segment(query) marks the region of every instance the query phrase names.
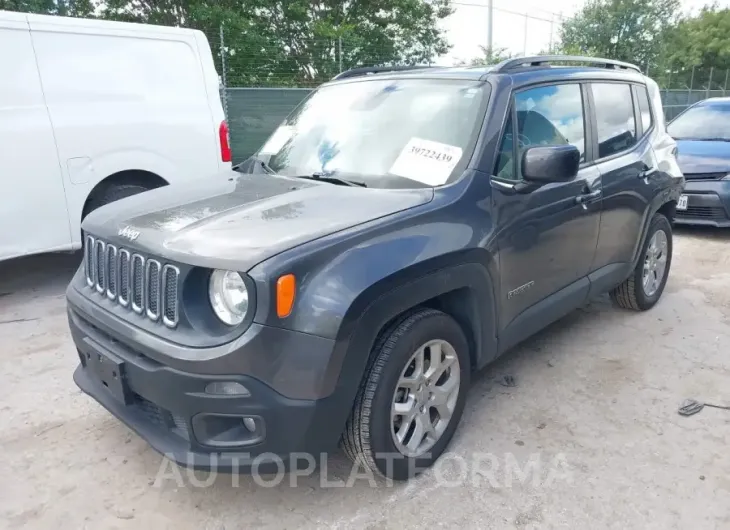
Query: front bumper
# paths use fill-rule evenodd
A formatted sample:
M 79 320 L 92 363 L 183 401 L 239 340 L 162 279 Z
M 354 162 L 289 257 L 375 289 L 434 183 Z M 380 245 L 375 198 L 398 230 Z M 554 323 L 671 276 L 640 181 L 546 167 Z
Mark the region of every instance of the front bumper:
M 336 393 L 319 399 L 297 399 L 286 397 L 258 378 L 232 370 L 218 374 L 190 372 L 164 364 L 143 354 L 130 337 L 114 336 L 102 328 L 101 323 L 81 311 L 69 300 L 68 316 L 71 332 L 78 351 L 80 363 L 74 374 L 74 380 L 79 387 L 143 438 L 156 450 L 181 466 L 227 472 L 255 470 L 262 473 L 277 472 L 295 465 L 310 465 L 304 455 L 310 455 L 317 461 L 319 454 L 334 451 L 351 405 L 341 399 Z M 249 395 L 225 395 L 206 393 L 209 383 L 237 382 L 248 390 Z M 216 439 L 210 433 L 222 423 L 228 425 L 236 423 L 239 435 Z M 257 427 L 253 432 L 240 429 L 244 418 L 251 418 Z M 291 342 L 278 340 L 273 346 Z M 285 334 L 294 333 L 286 330 L 275 330 Z M 234 352 L 243 356 L 247 352 Z
M 688 180 L 683 194 L 688 196 L 688 208 L 684 210 L 676 210 L 675 224 L 688 224 L 721 227 L 730 227 L 730 181 L 694 181 Z

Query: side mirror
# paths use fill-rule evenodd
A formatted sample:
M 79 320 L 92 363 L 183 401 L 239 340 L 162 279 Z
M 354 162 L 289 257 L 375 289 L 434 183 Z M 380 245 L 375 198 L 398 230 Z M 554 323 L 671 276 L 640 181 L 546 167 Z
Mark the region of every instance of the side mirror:
M 580 152 L 574 145 L 559 145 L 557 146 L 535 146 L 526 149 L 522 156 L 522 177 L 527 181 L 538 183 L 563 182 L 573 179 L 577 174 L 580 162 Z

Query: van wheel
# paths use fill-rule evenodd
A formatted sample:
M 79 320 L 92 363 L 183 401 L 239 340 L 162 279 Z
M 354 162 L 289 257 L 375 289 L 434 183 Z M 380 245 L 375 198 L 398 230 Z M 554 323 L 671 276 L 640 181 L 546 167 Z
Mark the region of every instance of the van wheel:
M 635 270 L 629 278 L 611 292 L 611 297 L 616 304 L 623 308 L 635 310 L 647 310 L 655 305 L 663 293 L 668 277 L 671 265 L 673 245 L 671 224 L 664 215 L 657 213 L 652 219 L 640 259 Z
M 102 206 L 121 199 L 153 189 L 137 184 L 111 184 L 92 197 L 89 201 L 84 213 L 84 217 L 93 211 Z
M 342 438 L 342 444 L 347 455 L 357 464 L 363 465 L 379 475 L 397 480 L 406 480 L 431 466 L 445 450 L 457 427 L 463 411 L 470 378 L 470 360 L 467 341 L 460 326 L 448 315 L 432 309 L 422 309 L 399 318 L 377 342 Z

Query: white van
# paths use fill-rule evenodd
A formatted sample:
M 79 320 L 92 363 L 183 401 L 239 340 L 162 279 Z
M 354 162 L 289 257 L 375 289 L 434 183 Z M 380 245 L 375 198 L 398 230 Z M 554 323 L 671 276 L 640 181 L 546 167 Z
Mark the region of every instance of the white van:
M 81 248 L 80 222 L 87 213 L 101 205 L 146 190 L 193 179 L 213 178 L 230 167 L 231 155 L 227 128 L 219 92 L 219 80 L 205 34 L 194 30 L 114 22 L 33 15 L 0 11 L 0 260 L 41 252 Z

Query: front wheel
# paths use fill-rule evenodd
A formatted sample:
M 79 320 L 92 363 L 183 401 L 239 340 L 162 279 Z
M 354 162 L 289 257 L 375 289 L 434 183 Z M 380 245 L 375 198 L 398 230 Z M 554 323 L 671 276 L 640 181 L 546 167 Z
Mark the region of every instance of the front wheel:
M 620 307 L 636 310 L 647 310 L 654 306 L 661 296 L 666 284 L 671 266 L 673 245 L 671 224 L 664 215 L 657 213 L 652 219 L 642 251 L 641 257 L 635 269 L 630 277 L 612 291 L 611 297 Z
M 379 339 L 372 354 L 372 359 L 358 394 L 342 440 L 345 451 L 355 463 L 366 466 L 376 473 L 397 480 L 406 480 L 432 465 L 444 451 L 453 436 L 462 414 L 470 379 L 470 361 L 467 341 L 459 324 L 444 313 L 430 309 L 422 309 L 402 317 Z

